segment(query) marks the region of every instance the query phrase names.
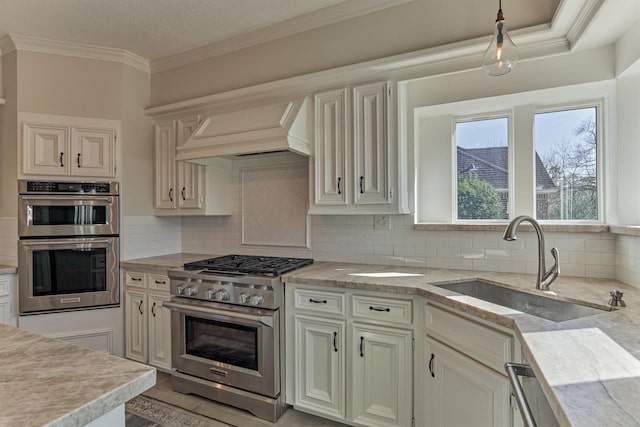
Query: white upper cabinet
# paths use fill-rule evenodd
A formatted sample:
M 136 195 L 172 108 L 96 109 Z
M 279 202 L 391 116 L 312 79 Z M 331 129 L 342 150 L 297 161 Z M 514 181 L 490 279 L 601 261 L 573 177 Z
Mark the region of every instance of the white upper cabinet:
M 120 126 L 119 122 L 110 120 L 22 113 L 19 117 L 22 131 L 22 176 L 38 175 L 57 176 L 92 177 L 116 177 L 116 150 L 117 136 Z
M 177 148 L 182 147 L 192 134 L 201 123 L 201 115 L 192 115 L 173 119 L 168 119 L 157 121 L 155 127 L 155 194 L 154 211 L 156 215 L 228 215 L 230 207 L 229 185 L 231 162 L 223 158 L 211 159 L 208 166 L 175 159 Z
M 315 94 L 315 143 L 312 165 L 314 182 L 310 214 L 408 213 L 406 189 L 401 187 L 403 180 L 399 179 L 399 173 L 404 173 L 407 169 L 399 160 L 407 157 L 399 155 L 405 151 L 397 137 L 397 99 L 395 95 L 396 82 L 382 81 L 343 88 Z

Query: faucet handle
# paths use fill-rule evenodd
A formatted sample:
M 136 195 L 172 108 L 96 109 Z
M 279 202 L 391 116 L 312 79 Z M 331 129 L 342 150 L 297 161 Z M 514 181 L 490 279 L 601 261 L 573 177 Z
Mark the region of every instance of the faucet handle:
M 611 289 L 609 293 L 611 297 L 608 302 L 609 305 L 614 306 L 618 306 L 622 307 L 626 306 L 625 302 L 622 300 L 623 294 L 624 293 L 620 291 L 615 289 Z

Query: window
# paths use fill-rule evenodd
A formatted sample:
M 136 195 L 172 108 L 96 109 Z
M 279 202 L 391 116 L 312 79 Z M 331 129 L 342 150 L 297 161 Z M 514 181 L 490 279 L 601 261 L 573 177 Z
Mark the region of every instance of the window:
M 598 206 L 598 113 L 596 105 L 583 108 L 576 108 L 545 112 L 535 114 L 536 186 L 536 215 L 539 220 L 595 220 L 599 219 Z
M 456 169 L 457 191 L 457 219 L 462 220 L 494 220 L 507 219 L 509 210 L 509 170 L 508 117 L 503 117 L 468 121 L 457 121 L 455 127 L 456 155 L 457 164 Z

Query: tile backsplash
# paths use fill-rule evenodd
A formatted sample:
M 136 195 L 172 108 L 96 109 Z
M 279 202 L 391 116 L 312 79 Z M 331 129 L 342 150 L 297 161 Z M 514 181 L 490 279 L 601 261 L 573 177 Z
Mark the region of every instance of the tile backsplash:
M 182 243 L 181 222 L 180 217 L 133 216 L 124 216 L 121 228 L 121 259 L 126 260 L 163 255 L 174 253 L 182 252 Z

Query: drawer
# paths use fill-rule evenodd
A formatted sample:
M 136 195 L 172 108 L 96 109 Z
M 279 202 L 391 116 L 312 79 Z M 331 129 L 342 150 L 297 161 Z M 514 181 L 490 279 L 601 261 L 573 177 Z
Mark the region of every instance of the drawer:
M 147 284 L 146 283 L 146 274 L 141 272 L 129 271 L 125 271 L 125 285 L 129 286 L 141 288 L 146 288 Z
M 401 299 L 374 297 L 359 295 L 353 295 L 352 302 L 353 316 L 360 318 L 405 324 L 410 325 L 413 321 L 412 305 L 414 301 Z
M 0 296 L 3 296 L 10 295 L 11 291 L 11 280 L 8 276 L 4 278 L 0 278 Z
M 170 280 L 167 275 L 159 274 L 154 274 L 150 273 L 148 276 L 148 288 L 150 289 L 169 292 L 170 286 Z
M 324 291 L 301 289 L 294 289 L 294 301 L 295 309 L 307 310 L 331 314 L 345 315 L 345 303 L 346 295 L 343 293 Z
M 469 357 L 495 370 L 504 375 L 504 363 L 508 362 L 513 360 L 513 336 L 504 333 L 429 304 L 426 304 L 426 326 L 428 335 L 458 350 Z

